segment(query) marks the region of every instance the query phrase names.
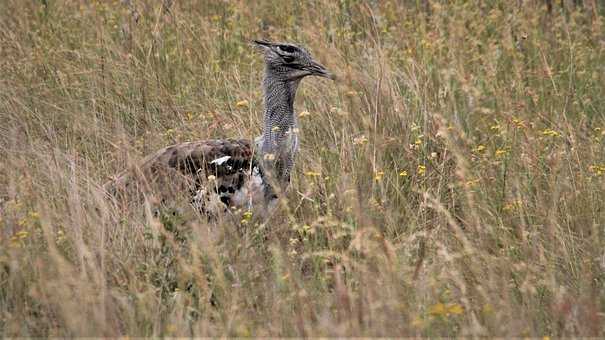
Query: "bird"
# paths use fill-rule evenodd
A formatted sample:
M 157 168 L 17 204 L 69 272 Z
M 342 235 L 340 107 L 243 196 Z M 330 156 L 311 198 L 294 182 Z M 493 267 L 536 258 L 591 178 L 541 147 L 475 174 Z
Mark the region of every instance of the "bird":
M 266 213 L 274 209 L 279 195 L 289 187 L 291 174 L 299 147 L 299 130 L 294 108 L 295 97 L 301 80 L 310 75 L 334 80 L 335 76 L 314 58 L 306 48 L 292 42 L 274 42 L 264 39 L 252 42 L 264 55 L 264 74 L 262 85 L 264 100 L 264 115 L 261 135 L 253 140 L 232 138 L 191 141 L 165 147 L 147 157 L 139 164 L 118 174 L 103 186 L 106 192 L 115 196 L 132 188 L 155 188 L 161 191 L 187 192 L 192 206 L 201 213 L 212 217 L 231 209 L 257 210 Z

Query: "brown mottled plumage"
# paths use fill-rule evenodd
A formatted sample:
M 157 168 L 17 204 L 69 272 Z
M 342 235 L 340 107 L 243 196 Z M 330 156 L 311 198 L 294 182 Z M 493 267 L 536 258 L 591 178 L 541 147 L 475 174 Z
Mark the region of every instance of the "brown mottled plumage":
M 106 191 L 114 195 L 118 195 L 142 189 L 148 189 L 160 194 L 163 198 L 187 190 L 194 198 L 202 190 L 207 187 L 213 187 L 222 203 L 228 206 L 234 205 L 239 206 L 244 204 L 241 197 L 232 197 L 239 190 L 246 189 L 250 193 L 249 202 L 258 201 L 264 193 L 264 188 L 245 188 L 253 183 L 249 181 L 255 167 L 261 173 L 253 154 L 254 150 L 251 141 L 243 139 L 227 139 L 223 140 L 205 140 L 168 146 L 145 158 L 140 165 L 124 171 L 105 184 Z M 201 210 L 207 213 L 207 202 L 192 202 Z M 238 202 L 232 202 L 232 198 L 237 198 Z M 252 189 L 263 192 L 254 193 Z

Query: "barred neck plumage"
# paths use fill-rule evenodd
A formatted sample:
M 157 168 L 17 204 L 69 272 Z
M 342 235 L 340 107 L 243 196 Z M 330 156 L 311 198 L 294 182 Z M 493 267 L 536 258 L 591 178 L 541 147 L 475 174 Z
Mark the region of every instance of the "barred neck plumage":
M 290 171 L 293 165 L 298 146 L 297 127 L 297 121 L 294 112 L 294 103 L 296 92 L 301 79 L 291 80 L 274 74 L 272 69 L 267 68 L 263 84 L 265 107 L 263 131 L 263 139 L 261 148 L 261 152 L 265 161 L 272 160 L 272 162 L 266 166 L 273 168 L 275 172 L 276 179 L 283 182 L 288 182 Z

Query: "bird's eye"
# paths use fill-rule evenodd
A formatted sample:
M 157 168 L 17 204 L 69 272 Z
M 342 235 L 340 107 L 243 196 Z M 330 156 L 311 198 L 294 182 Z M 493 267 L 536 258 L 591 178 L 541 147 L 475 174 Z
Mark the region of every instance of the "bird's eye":
M 290 63 L 294 61 L 296 59 L 292 56 L 289 56 L 285 55 L 281 57 L 283 58 L 283 60 L 288 63 Z
M 297 48 L 293 47 L 294 46 L 284 45 L 279 45 L 278 48 L 284 52 L 289 53 L 293 53 L 297 51 Z

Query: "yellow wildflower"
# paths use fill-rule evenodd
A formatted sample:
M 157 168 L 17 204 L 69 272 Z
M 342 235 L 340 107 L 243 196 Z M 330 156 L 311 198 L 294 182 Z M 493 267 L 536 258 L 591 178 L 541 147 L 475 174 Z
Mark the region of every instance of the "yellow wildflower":
M 418 175 L 424 176 L 426 172 L 426 166 L 422 165 L 418 165 L 417 170 Z
M 382 171 L 377 171 L 375 174 L 374 179 L 375 181 L 379 181 L 382 180 L 383 176 L 384 176 L 384 172 Z
M 514 125 L 518 128 L 525 128 L 526 126 L 526 125 L 524 121 L 517 118 L 513 118 L 512 121 Z
M 593 165 L 589 166 L 589 170 L 595 174 L 595 175 L 600 176 L 605 174 L 605 164 L 603 165 Z
M 251 211 L 248 210 L 242 214 L 242 217 L 241 224 L 248 224 L 251 219 L 253 215 Z
M 308 233 L 313 233 L 314 231 L 314 229 L 310 226 L 306 224 L 302 226 L 302 228 L 303 232 Z
M 264 160 L 268 160 L 270 161 L 275 159 L 275 155 L 271 153 L 268 153 L 263 156 Z
M 362 145 L 368 142 L 368 138 L 364 135 L 360 135 L 362 136 L 356 137 L 353 140 L 353 144 L 356 145 Z
M 542 135 L 552 137 L 556 137 L 560 136 L 560 133 L 554 130 L 548 128 L 542 131 Z
M 237 102 L 236 105 L 237 108 L 244 108 L 249 106 L 249 102 L 246 100 L 241 100 Z
M 310 115 L 309 111 L 303 111 L 301 112 L 300 112 L 298 116 L 301 117 L 305 117 Z
M 450 304 L 447 309 L 449 314 L 458 315 L 462 314 L 463 312 L 463 308 L 461 305 L 457 304 Z
M 440 316 L 459 315 L 463 313 L 464 311 L 463 307 L 461 305 L 453 303 L 454 304 L 449 304 L 437 303 L 429 308 L 429 314 L 436 316 Z
M 39 213 L 35 211 L 32 211 L 29 213 L 29 217 L 33 220 L 38 220 L 40 216 L 39 217 Z
M 465 182 L 466 186 L 471 187 L 472 187 L 479 183 L 480 180 L 478 179 L 474 179 L 476 180 L 469 180 Z
M 408 172 L 404 170 L 403 170 L 399 172 L 399 176 L 404 177 L 408 176 Z
M 506 155 L 507 151 L 503 149 L 498 149 L 496 150 L 494 155 L 498 158 L 503 156 Z
M 305 176 L 312 177 L 317 177 L 321 176 L 321 173 L 320 172 L 308 171 L 304 173 Z
M 29 236 L 29 232 L 24 230 L 20 231 L 15 234 L 16 237 L 20 239 L 24 239 L 28 237 Z
M 504 211 L 512 211 L 517 209 L 521 207 L 522 205 L 522 201 L 520 200 L 516 200 L 505 204 L 503 208 Z
M 483 145 L 478 145 L 477 147 L 472 150 L 476 153 L 480 153 L 484 151 L 485 151 L 486 147 Z
M 447 312 L 445 305 L 442 303 L 438 303 L 434 305 L 429 307 L 429 311 L 428 309 L 429 314 L 438 316 L 445 315 Z

